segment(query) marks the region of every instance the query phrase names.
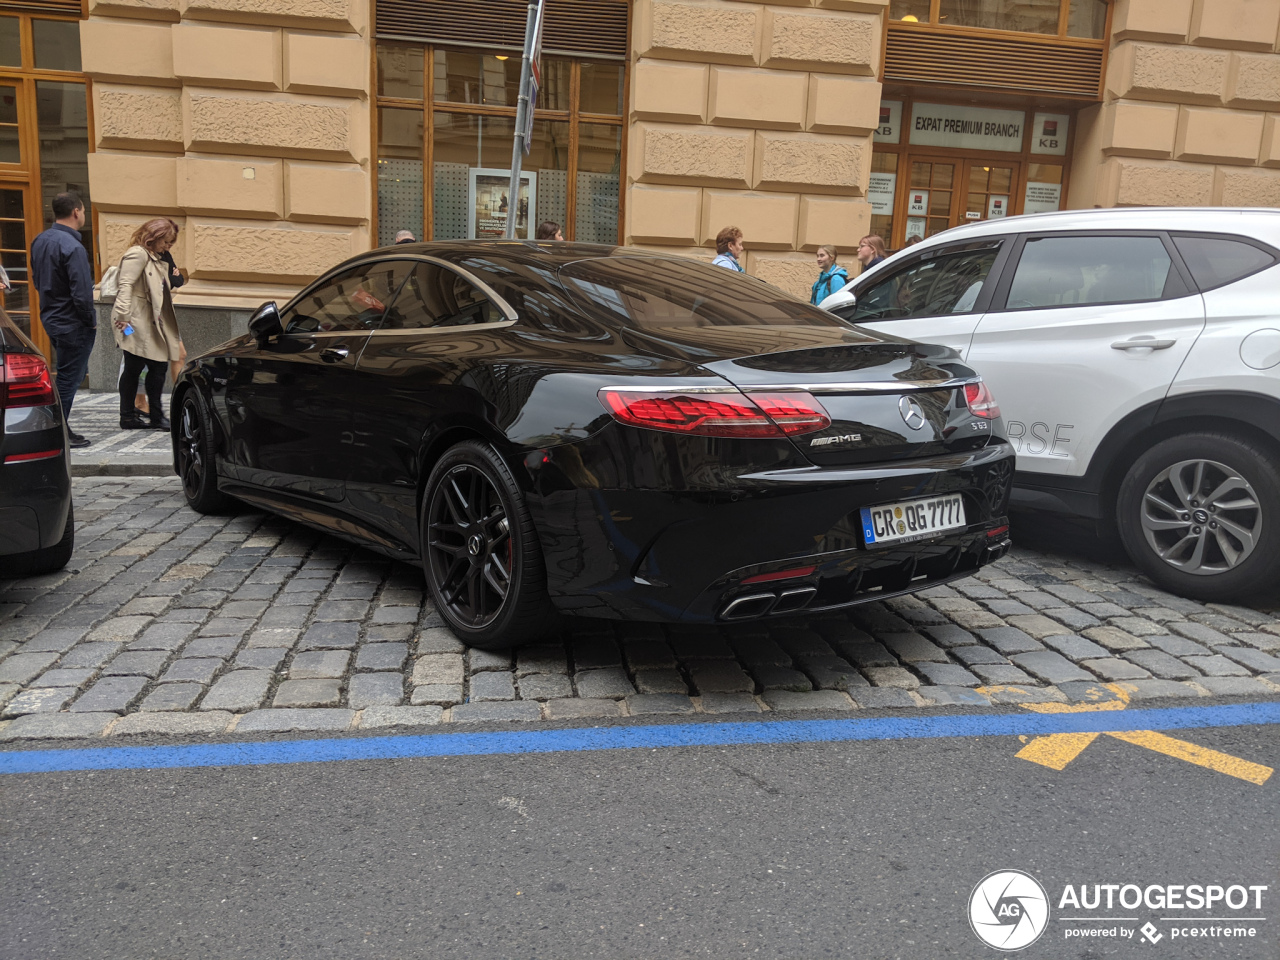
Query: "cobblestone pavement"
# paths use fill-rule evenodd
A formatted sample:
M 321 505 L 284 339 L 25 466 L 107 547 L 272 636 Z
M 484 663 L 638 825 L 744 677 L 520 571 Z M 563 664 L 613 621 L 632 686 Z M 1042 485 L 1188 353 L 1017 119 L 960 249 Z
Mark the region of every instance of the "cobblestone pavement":
M 119 396 L 114 393 L 95 393 L 81 392 L 77 396 L 72 409 L 71 425 L 73 429 L 89 438 L 93 443 L 88 447 L 71 451 L 72 473 L 77 476 L 104 475 L 149 475 L 164 476 L 172 472 L 172 456 L 170 435 L 167 431 L 151 430 L 120 430 L 119 425 Z M 164 397 L 164 409 L 168 411 L 169 397 L 168 393 Z
M 58 574 L 0 583 L 0 740 L 164 734 L 367 729 L 475 721 L 526 721 L 658 715 L 729 714 L 1097 700 L 1280 694 L 1280 611 L 1202 604 L 1164 594 L 1128 569 L 1021 549 L 965 581 L 855 608 L 847 614 L 723 629 L 574 620 L 560 641 L 503 655 L 463 648 L 427 600 L 419 571 L 246 506 L 234 515 L 203 517 L 185 507 L 176 479 L 153 477 L 76 478 L 77 546 L 70 566 Z

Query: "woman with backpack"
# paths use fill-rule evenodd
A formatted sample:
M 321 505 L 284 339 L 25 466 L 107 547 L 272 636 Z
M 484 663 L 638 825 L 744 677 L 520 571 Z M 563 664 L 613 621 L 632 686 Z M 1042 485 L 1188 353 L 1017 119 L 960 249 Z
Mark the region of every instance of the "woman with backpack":
M 837 251 L 833 245 L 821 245 L 816 252 L 816 262 L 821 274 L 812 286 L 811 304 L 818 305 L 827 297 L 843 288 L 850 281 L 845 269 L 836 264 Z

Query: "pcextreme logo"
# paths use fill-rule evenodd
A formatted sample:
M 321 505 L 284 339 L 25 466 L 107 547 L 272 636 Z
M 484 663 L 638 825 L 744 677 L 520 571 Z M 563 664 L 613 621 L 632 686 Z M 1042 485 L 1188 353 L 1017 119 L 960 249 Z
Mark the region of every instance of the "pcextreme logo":
M 1018 951 L 1033 944 L 1045 931 L 1049 918 L 1049 900 L 1043 887 L 1030 875 L 1015 869 L 992 872 L 976 885 L 969 899 L 968 912 L 971 926 L 977 936 L 988 945 L 1002 951 Z

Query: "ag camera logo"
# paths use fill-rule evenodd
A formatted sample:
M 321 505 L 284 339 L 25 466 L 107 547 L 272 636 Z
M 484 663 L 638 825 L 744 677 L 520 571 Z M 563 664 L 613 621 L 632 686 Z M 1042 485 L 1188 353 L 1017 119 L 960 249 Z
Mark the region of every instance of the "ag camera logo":
M 996 949 L 1009 952 L 1025 949 L 1039 939 L 1047 927 L 1049 916 L 1049 901 L 1044 889 L 1031 875 L 1015 870 L 1004 870 L 990 873 L 976 885 L 969 899 L 968 912 L 971 927 L 980 940 Z

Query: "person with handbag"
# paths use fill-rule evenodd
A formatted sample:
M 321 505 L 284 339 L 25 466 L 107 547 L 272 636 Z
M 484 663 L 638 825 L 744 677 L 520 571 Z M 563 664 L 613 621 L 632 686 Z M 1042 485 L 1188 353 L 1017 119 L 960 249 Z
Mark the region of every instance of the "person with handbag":
M 176 226 L 167 218 L 156 218 L 141 225 L 132 236 L 131 245 L 122 256 L 116 281 L 118 285 L 112 320 L 114 337 L 124 356 L 124 365 L 119 385 L 121 429 L 151 428 L 169 430 L 171 422 L 164 416 L 161 397 L 169 365 L 180 361 L 183 349 L 172 300 L 170 269 L 163 257 L 178 235 Z M 146 369 L 146 391 L 149 407 L 149 423 L 137 410 L 135 400 L 139 376 Z

